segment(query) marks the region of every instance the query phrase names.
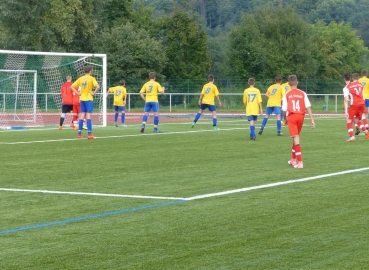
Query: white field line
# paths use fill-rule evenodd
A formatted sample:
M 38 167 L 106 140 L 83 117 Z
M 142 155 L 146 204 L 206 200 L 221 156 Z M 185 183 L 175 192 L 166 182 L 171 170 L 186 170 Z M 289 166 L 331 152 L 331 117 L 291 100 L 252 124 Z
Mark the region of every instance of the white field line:
M 189 131 L 173 132 L 155 133 L 151 133 L 145 134 L 147 133 L 139 134 L 122 135 L 112 136 L 107 136 L 95 137 L 98 139 L 120 138 L 132 137 L 145 136 L 157 136 L 162 135 L 183 134 L 193 133 L 208 132 L 216 132 L 223 131 L 242 130 L 249 129 L 249 127 L 245 127 L 247 128 L 235 128 L 221 129 L 216 131 L 212 130 L 193 130 Z M 73 139 L 66 139 L 46 140 L 33 141 L 21 142 L 0 142 L 0 145 L 10 145 L 23 144 L 44 143 L 56 142 L 73 141 L 81 140 L 82 139 L 75 138 Z
M 363 168 L 352 170 L 342 171 L 340 172 L 321 175 L 310 177 L 300 179 L 284 181 L 285 182 L 279 182 L 250 187 L 232 190 L 215 193 L 201 195 L 188 198 L 184 199 L 187 201 L 221 196 L 232 194 L 254 190 L 268 188 L 273 187 L 290 184 L 309 181 L 319 179 L 335 176 L 358 172 L 362 171 L 369 170 L 369 167 L 365 167 L 367 168 Z
M 108 197 L 112 197 L 133 198 L 139 198 L 152 199 L 171 200 L 184 200 L 184 198 L 168 197 L 152 196 L 132 195 L 114 194 L 96 193 L 76 192 L 59 191 L 43 190 L 34 190 L 22 189 L 4 188 L 0 188 L 0 191 L 21 192 L 38 193 L 51 194 L 72 195 L 80 195 L 93 196 Z
M 70 192 L 62 191 L 38 190 L 19 189 L 9 188 L 0 188 L 0 191 L 21 192 L 39 193 L 50 194 L 73 195 L 95 196 L 106 197 L 136 198 L 154 199 L 169 200 L 178 200 L 189 201 L 208 198 L 222 196 L 255 190 L 285 185 L 302 182 L 331 177 L 341 175 L 363 171 L 369 170 L 369 167 L 351 170 L 350 170 L 327 174 L 310 177 L 299 179 L 273 183 L 243 188 L 220 192 L 201 195 L 191 197 L 187 198 L 175 197 L 146 196 L 140 195 L 109 194 L 103 193 Z

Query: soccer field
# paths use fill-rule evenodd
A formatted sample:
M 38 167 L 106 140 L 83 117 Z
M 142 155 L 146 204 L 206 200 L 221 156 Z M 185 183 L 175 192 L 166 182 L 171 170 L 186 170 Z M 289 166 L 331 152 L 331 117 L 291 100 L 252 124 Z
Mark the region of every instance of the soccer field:
M 366 155 L 369 144 L 362 132 L 353 143 L 345 143 L 348 136 L 344 116 L 315 116 L 316 129 L 309 129 L 310 119 L 306 119 L 301 138 L 304 169 L 294 169 L 286 163 L 290 159 L 292 141 L 285 126 L 282 130 L 285 136 L 277 137 L 275 116 L 271 118 L 262 135 L 250 141 L 248 121 L 239 118 L 218 120 L 219 131 L 213 131 L 210 119 L 203 118 L 192 130 L 190 120 L 160 123 L 161 134 L 152 133 L 152 117 L 144 134 L 139 133 L 140 123 L 130 123 L 127 128 L 115 127 L 93 128 L 97 140 L 77 139 L 76 131 L 66 128 L 60 131 L 54 128 L 0 131 L 1 168 L 0 185 L 1 218 L 0 223 L 0 269 L 369 269 L 369 214 L 368 193 L 369 162 Z M 260 116 L 256 132 L 262 120 Z

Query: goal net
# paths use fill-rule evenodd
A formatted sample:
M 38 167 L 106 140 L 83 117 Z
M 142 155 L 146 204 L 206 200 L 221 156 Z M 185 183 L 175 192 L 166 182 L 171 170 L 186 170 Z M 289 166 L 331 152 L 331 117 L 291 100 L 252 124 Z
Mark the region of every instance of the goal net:
M 105 54 L 91 54 L 59 53 L 36 52 L 14 51 L 0 50 L 0 127 L 4 127 L 23 126 L 28 127 L 35 126 L 58 125 L 61 112 L 62 100 L 60 93 L 60 89 L 65 80 L 66 74 L 71 74 L 74 82 L 78 76 L 84 75 L 84 68 L 87 64 L 92 67 L 92 74 L 96 79 L 101 87 L 100 91 L 94 96 L 94 112 L 92 115 L 92 121 L 94 125 L 106 126 L 106 99 L 104 98 L 106 91 L 106 77 L 107 63 Z M 72 114 L 67 114 L 64 123 L 69 125 L 72 121 Z

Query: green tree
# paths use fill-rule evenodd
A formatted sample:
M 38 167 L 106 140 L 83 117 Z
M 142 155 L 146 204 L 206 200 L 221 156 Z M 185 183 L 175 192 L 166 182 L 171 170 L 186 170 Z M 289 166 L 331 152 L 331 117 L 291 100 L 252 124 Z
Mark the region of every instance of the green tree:
M 257 8 L 252 14 L 248 14 L 243 17 L 241 24 L 236 27 L 231 31 L 228 64 L 231 68 L 230 76 L 241 78 L 255 77 L 264 78 L 271 78 L 280 75 L 294 74 L 304 77 L 311 77 L 315 75 L 318 64 L 315 59 L 317 48 L 311 43 L 310 26 L 299 17 L 292 7 L 283 7 L 280 5 L 277 7 L 271 5 L 261 8 Z
M 154 71 L 156 72 L 158 77 L 162 76 L 162 72 L 167 62 L 164 48 L 161 42 L 150 37 L 147 31 L 143 29 L 138 30 L 130 23 L 118 26 L 114 26 L 111 30 L 104 31 L 99 38 L 96 39 L 95 44 L 96 52 L 106 53 L 108 57 L 108 77 L 113 78 L 147 78 L 149 72 Z
M 0 6 L 0 18 L 2 26 L 6 28 L 8 33 L 8 49 L 33 50 L 41 50 L 50 51 L 54 50 L 69 51 L 87 51 L 91 50 L 91 40 L 96 34 L 99 27 L 99 20 L 104 4 L 104 0 L 30 0 L 26 1 L 22 0 L 2 0 Z
M 168 58 L 168 62 L 163 73 L 169 78 L 201 78 L 205 77 L 211 66 L 211 60 L 207 51 L 207 37 L 205 33 L 196 22 L 195 19 L 189 17 L 189 16 L 184 10 L 176 10 L 171 17 L 166 17 L 163 22 L 163 31 L 162 36 L 166 54 Z
M 338 24 L 336 22 L 332 22 L 327 25 L 322 21 L 318 21 L 313 27 L 314 31 L 312 40 L 319 48 L 320 69 L 318 75 L 322 78 L 342 78 L 342 75 L 346 72 L 358 72 L 365 67 L 365 64 L 368 58 L 368 48 L 364 46 L 363 40 L 358 36 L 356 35 L 356 31 L 352 29 L 350 23 L 346 24 L 342 22 Z

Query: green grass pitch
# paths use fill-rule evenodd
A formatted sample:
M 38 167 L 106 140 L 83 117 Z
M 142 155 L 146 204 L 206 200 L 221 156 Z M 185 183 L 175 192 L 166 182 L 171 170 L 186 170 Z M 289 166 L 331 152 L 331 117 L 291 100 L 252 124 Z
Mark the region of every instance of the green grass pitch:
M 284 137 L 277 137 L 275 118 L 271 117 L 263 134 L 254 141 L 249 140 L 249 123 L 244 119 L 218 119 L 219 131 L 213 131 L 210 119 L 202 119 L 192 130 L 190 120 L 183 119 L 179 122 L 159 124 L 162 134 L 154 134 L 149 123 L 144 134 L 139 134 L 140 124 L 128 124 L 127 128 L 116 127 L 94 128 L 94 135 L 99 138 L 93 141 L 76 139 L 76 131 L 66 128 L 60 131 L 55 129 L 30 129 L 22 131 L 0 131 L 1 170 L 0 181 L 0 269 L 368 269 L 369 231 L 368 177 L 369 169 L 367 154 L 369 143 L 361 132 L 355 143 L 345 143 L 348 136 L 343 116 L 317 116 L 315 130 L 309 128 L 308 116 L 300 138 L 305 169 L 297 170 L 288 165 L 292 144 L 287 127 L 283 127 Z M 257 131 L 262 120 L 261 116 L 257 124 Z M 298 179 L 302 182 L 286 182 Z

